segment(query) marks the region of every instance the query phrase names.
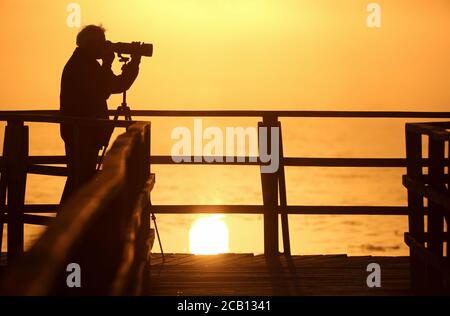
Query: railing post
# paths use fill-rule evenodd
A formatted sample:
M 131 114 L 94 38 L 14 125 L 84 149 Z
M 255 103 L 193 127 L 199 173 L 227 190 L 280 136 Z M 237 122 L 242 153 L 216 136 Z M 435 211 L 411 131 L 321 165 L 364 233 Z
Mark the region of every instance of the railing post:
M 407 123 L 405 130 L 406 136 L 407 176 L 416 181 L 421 181 L 423 176 L 422 167 L 422 142 L 421 135 L 411 129 Z M 422 245 L 424 245 L 424 205 L 422 196 L 408 189 L 408 206 L 409 212 L 408 219 L 409 233 L 416 241 Z M 410 262 L 411 284 L 412 290 L 419 291 L 424 288 L 425 281 L 424 278 L 425 267 L 416 253 L 416 250 L 412 247 L 410 247 Z
M 5 131 L 5 142 L 4 146 L 5 170 L 7 185 L 8 239 L 8 262 L 13 261 L 23 253 L 24 249 L 24 226 L 23 213 L 25 198 L 25 194 L 27 171 L 27 164 L 29 140 L 29 132 L 28 127 L 24 125 L 23 121 L 8 121 Z
M 144 275 L 142 287 L 142 291 L 147 293 L 150 288 L 150 277 L 146 277 L 150 275 L 150 240 L 151 218 L 150 210 L 151 202 L 151 192 L 149 192 L 145 202 L 147 205 L 143 209 L 141 216 L 141 224 L 139 230 L 140 230 L 137 251 L 139 254 L 139 258 L 144 261 L 143 273 Z M 144 131 L 142 146 L 143 146 L 142 151 L 143 167 L 145 178 L 144 189 L 145 189 L 151 173 L 151 125 L 146 123 Z
M 283 242 L 283 254 L 290 256 L 291 254 L 290 244 L 289 223 L 287 209 L 286 179 L 285 178 L 284 152 L 283 143 L 281 123 L 279 120 L 276 125 L 279 129 L 279 167 L 277 175 L 278 179 L 279 189 L 280 204 L 281 216 L 282 238 Z
M 278 180 L 277 173 L 264 173 L 261 168 L 261 175 L 262 191 L 264 207 L 264 252 L 266 256 L 271 256 L 279 254 L 279 247 L 278 240 L 279 242 L 278 229 L 278 214 L 277 210 L 278 204 Z M 267 139 L 264 144 L 259 141 L 259 151 L 261 156 L 262 145 L 267 146 L 266 151 L 267 154 L 271 153 L 273 149 L 271 146 L 271 127 L 276 127 L 277 118 L 273 116 L 264 116 L 263 121 L 258 124 L 258 134 L 261 134 L 261 128 L 267 128 Z
M 429 168 L 429 174 L 430 180 L 429 185 L 432 189 L 445 194 L 446 189 L 445 182 L 445 142 L 442 140 L 435 139 L 430 135 L 429 142 L 429 159 L 430 163 Z M 444 209 L 437 204 L 429 200 L 428 207 L 429 212 L 428 213 L 427 230 L 428 234 L 427 247 L 431 252 L 440 258 L 443 258 L 443 240 L 442 238 L 444 234 Z M 439 292 L 442 288 L 442 274 L 430 267 L 428 269 L 429 282 L 428 287 Z
M 447 226 L 446 240 L 447 244 L 446 251 L 446 257 L 450 259 L 450 215 L 446 213 L 445 218 Z M 448 166 L 447 169 L 447 175 L 445 175 L 445 181 L 447 184 L 448 188 L 447 192 L 447 196 L 450 196 L 450 166 Z M 446 142 L 448 156 L 446 160 L 447 164 L 449 163 L 450 159 L 450 141 Z M 448 262 L 449 272 L 450 270 L 450 262 Z M 450 283 L 446 286 L 450 287 Z
M 150 159 L 151 155 L 151 126 L 152 125 L 148 124 L 145 127 L 144 138 L 143 142 L 144 148 L 144 170 L 146 178 L 147 179 L 149 178 L 151 171 L 151 167 L 150 163 L 151 163 Z

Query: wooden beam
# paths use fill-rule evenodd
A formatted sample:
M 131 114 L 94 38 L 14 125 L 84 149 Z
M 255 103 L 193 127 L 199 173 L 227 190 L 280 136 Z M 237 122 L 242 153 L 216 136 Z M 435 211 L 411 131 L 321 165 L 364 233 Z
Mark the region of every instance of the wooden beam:
M 305 117 L 328 118 L 420 118 L 450 119 L 450 112 L 413 111 L 307 111 L 294 111 L 272 111 L 250 110 L 131 110 L 132 117 L 250 117 L 261 118 L 264 116 L 291 117 Z M 6 120 L 14 118 L 18 118 L 27 121 L 44 121 L 53 116 L 59 116 L 60 112 L 56 110 L 44 110 L 30 111 L 0 111 L 0 120 Z M 116 110 L 109 110 L 109 115 L 114 117 Z
M 409 213 L 408 220 L 409 232 L 412 237 L 424 246 L 424 205 L 423 198 L 418 192 L 411 189 L 404 181 L 408 181 L 412 182 L 421 180 L 423 173 L 422 166 L 419 164 L 423 157 L 422 152 L 422 135 L 416 133 L 413 126 L 409 124 L 406 124 L 405 129 L 407 163 L 407 175 L 403 177 L 403 184 L 408 190 L 408 205 Z M 410 247 L 411 272 L 411 286 L 413 290 L 418 291 L 424 287 L 426 281 L 424 277 L 425 266 L 418 259 L 418 255 L 416 250 Z
M 425 197 L 444 208 L 441 211 L 448 215 L 450 212 L 450 197 L 443 192 L 435 189 L 428 186 L 424 182 L 420 181 L 415 181 L 405 174 L 403 177 L 403 185 L 412 193 L 417 194 L 419 198 L 423 199 Z
M 47 226 L 51 224 L 55 219 L 55 217 L 38 215 L 30 214 L 24 214 L 23 217 L 24 224 Z M 7 220 L 4 222 L 8 223 L 9 219 L 9 217 L 6 213 L 5 219 Z
M 450 112 L 436 112 L 402 111 L 270 111 L 248 110 L 169 110 L 132 110 L 130 114 L 134 117 L 144 116 L 142 117 L 251 117 L 260 118 L 266 116 L 275 116 L 280 118 L 285 117 L 306 117 L 329 118 L 450 118 Z M 114 115 L 116 110 L 110 110 L 110 115 Z
M 67 176 L 68 172 L 66 167 L 51 166 L 37 165 L 28 165 L 27 168 L 27 172 L 30 174 L 42 175 L 55 176 Z
M 264 222 L 264 254 L 267 256 L 273 256 L 278 255 L 279 251 L 278 218 L 278 214 L 277 210 L 278 202 L 278 178 L 277 173 L 270 173 L 263 171 L 263 166 L 260 166 L 262 191 L 264 208 L 263 220 Z M 277 148 L 276 149 L 272 147 L 272 127 L 276 127 L 278 120 L 276 116 L 264 116 L 263 121 L 258 123 L 259 149 L 260 158 L 263 149 L 267 155 L 272 155 L 274 150 L 279 150 L 278 143 L 276 144 Z M 266 130 L 266 139 L 260 135 L 262 128 Z M 279 138 L 276 139 L 279 143 Z
M 298 205 L 289 205 L 285 207 L 287 214 L 298 215 L 368 215 L 405 216 L 409 214 L 408 207 L 404 206 L 340 206 L 326 205 L 320 206 Z M 264 214 L 264 205 L 151 205 L 151 211 L 157 214 Z M 283 212 L 280 207 L 276 207 L 277 214 L 281 214 Z
M 406 158 L 318 158 L 284 157 L 284 164 L 288 167 L 344 167 L 367 168 L 377 167 L 382 168 L 403 168 L 407 166 L 407 162 Z M 199 163 L 200 158 L 196 156 L 176 157 L 179 158 L 185 158 L 185 160 L 179 163 L 175 162 L 172 156 L 164 155 L 156 155 L 151 157 L 153 164 L 162 165 L 169 165 L 173 164 L 186 165 L 240 165 L 257 166 L 261 165 L 260 159 L 256 157 L 251 157 L 247 156 L 243 157 L 238 156 L 234 157 L 220 156 L 203 156 L 203 160 L 207 159 L 214 162 L 208 163 L 201 161 Z M 429 159 L 422 159 L 419 163 L 423 166 L 429 166 Z M 445 163 L 446 166 L 450 165 L 450 160 L 446 158 Z M 257 161 L 250 161 L 250 159 L 254 159 Z
M 5 171 L 7 188 L 8 214 L 9 218 L 8 223 L 8 262 L 15 261 L 23 254 L 24 248 L 24 217 L 23 210 L 25 198 L 26 179 L 27 175 L 26 168 L 26 163 L 28 154 L 29 136 L 28 127 L 24 126 L 23 122 L 15 122 L 8 122 L 5 131 Z
M 281 220 L 282 233 L 283 247 L 283 253 L 288 256 L 292 255 L 291 254 L 290 238 L 289 227 L 289 218 L 287 208 L 287 195 L 286 188 L 285 167 L 285 163 L 283 143 L 282 130 L 282 126 L 280 121 L 278 121 L 277 126 L 279 129 L 279 166 L 277 174 L 278 181 L 279 195 L 279 209 Z

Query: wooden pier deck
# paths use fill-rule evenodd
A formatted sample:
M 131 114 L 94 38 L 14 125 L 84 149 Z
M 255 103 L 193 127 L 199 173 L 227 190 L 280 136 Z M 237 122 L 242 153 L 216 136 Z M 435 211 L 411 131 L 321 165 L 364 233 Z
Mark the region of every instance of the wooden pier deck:
M 228 254 L 205 256 L 186 254 L 166 254 L 166 262 L 162 263 L 161 255 L 153 254 L 151 260 L 150 279 L 150 295 L 189 296 L 228 296 L 321 295 L 411 295 L 409 261 L 409 257 L 349 257 L 344 255 L 283 256 L 266 257 L 262 255 L 242 254 Z M 381 288 L 368 288 L 366 281 L 369 272 L 365 269 L 369 263 L 378 263 L 381 268 Z

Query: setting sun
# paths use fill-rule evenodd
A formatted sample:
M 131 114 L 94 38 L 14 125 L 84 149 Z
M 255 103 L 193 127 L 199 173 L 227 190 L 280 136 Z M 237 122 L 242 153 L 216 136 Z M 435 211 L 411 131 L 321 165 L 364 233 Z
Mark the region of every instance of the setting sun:
M 228 228 L 219 215 L 214 215 L 196 220 L 193 224 L 190 230 L 190 252 L 194 254 L 211 255 L 229 252 L 229 237 Z

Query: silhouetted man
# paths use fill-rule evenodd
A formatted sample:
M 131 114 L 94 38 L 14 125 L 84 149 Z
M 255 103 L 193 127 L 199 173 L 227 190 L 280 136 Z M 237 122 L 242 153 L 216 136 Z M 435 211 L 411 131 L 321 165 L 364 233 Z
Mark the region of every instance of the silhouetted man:
M 76 41 L 77 47 L 65 67 L 62 75 L 60 101 L 60 110 L 62 115 L 76 117 L 109 119 L 107 104 L 107 100 L 112 93 L 121 93 L 131 87 L 139 72 L 140 56 L 132 56 L 131 61 L 122 68 L 122 74 L 118 76 L 114 75 L 111 68 L 115 55 L 110 44 L 105 37 L 105 30 L 101 26 L 89 25 L 82 29 L 79 33 Z M 65 201 L 73 192 L 92 178 L 96 171 L 97 161 L 99 150 L 108 144 L 112 129 L 106 129 L 99 126 L 88 126 L 82 125 L 78 127 L 67 124 L 61 124 L 61 136 L 64 140 L 67 160 L 68 176 L 61 201 Z M 102 65 L 96 59 L 102 59 Z

